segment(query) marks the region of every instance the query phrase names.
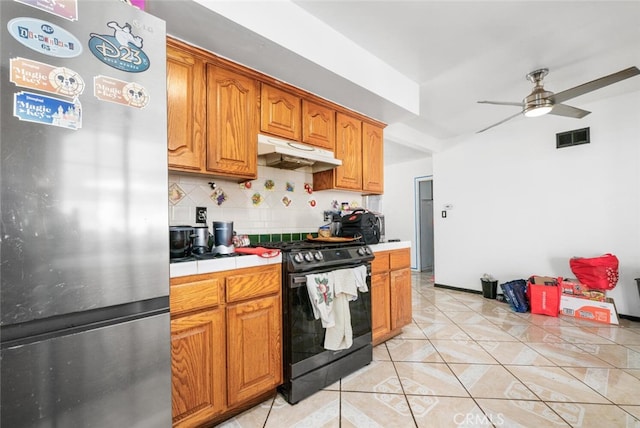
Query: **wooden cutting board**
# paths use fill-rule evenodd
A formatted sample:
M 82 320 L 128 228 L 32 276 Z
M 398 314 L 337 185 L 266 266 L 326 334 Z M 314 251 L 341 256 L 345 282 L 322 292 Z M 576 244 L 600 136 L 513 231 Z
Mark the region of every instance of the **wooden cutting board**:
M 358 239 L 360 238 L 340 237 L 314 237 L 310 234 L 307 234 L 307 235 L 306 239 L 311 241 L 322 242 L 348 242 L 353 241 Z

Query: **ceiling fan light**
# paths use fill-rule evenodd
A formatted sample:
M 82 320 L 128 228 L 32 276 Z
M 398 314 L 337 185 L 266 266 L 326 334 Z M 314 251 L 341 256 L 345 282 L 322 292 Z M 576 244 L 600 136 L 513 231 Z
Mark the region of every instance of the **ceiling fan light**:
M 544 115 L 548 113 L 553 109 L 553 105 L 542 105 L 538 106 L 534 106 L 526 108 L 524 114 L 527 117 L 538 117 Z

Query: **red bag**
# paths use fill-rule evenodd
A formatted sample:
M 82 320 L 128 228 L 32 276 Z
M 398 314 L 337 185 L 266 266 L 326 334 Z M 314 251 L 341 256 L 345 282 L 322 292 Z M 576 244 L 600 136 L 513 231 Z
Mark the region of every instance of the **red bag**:
M 530 310 L 532 314 L 539 314 L 558 317 L 560 309 L 560 298 L 561 290 L 558 284 L 558 279 L 546 277 L 534 276 L 529 278 L 527 285 L 527 296 L 529 299 Z
M 569 263 L 572 271 L 579 281 L 590 289 L 607 290 L 611 290 L 616 286 L 619 276 L 618 270 L 619 262 L 617 256 L 610 254 L 604 254 L 604 255 L 592 258 L 585 258 L 575 257 L 570 259 Z

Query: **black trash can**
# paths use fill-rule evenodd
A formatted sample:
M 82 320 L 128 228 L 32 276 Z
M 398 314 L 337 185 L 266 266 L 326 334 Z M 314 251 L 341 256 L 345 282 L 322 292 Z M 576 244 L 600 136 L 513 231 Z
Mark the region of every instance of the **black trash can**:
M 483 297 L 491 299 L 496 299 L 498 281 L 490 281 L 483 279 L 481 279 L 482 285 Z

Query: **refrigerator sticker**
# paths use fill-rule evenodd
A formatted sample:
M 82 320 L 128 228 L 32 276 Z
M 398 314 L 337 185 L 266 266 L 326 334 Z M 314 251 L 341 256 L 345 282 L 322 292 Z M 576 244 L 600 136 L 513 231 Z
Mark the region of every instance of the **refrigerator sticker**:
M 7 27 L 8 31 L 18 42 L 31 49 L 46 55 L 62 58 L 72 58 L 80 55 L 82 51 L 82 47 L 78 39 L 70 33 L 64 29 L 46 21 L 32 18 L 20 17 L 12 19 L 8 22 Z
M 94 96 L 100 100 L 111 102 L 138 108 L 145 108 L 149 101 L 149 96 L 147 91 L 143 86 L 136 83 L 122 81 L 117 79 L 99 75 L 94 77 Z
M 15 0 L 18 2 L 47 12 L 72 21 L 76 21 L 78 19 L 77 8 L 77 0 Z
M 65 67 L 56 67 L 48 64 L 18 57 L 10 59 L 10 81 L 18 86 L 33 89 L 64 96 L 71 98 L 75 98 L 83 93 L 85 86 L 84 80 L 74 71 Z
M 143 39 L 132 33 L 131 25 L 127 22 L 124 26 L 120 26 L 116 21 L 110 21 L 107 26 L 113 29 L 113 35 L 101 35 L 93 33 L 90 34 L 89 47 L 90 51 L 102 62 L 112 67 L 126 72 L 137 73 L 145 71 L 149 68 L 150 64 L 149 58 L 142 49 L 143 45 Z
M 45 96 L 28 92 L 19 92 L 14 95 L 14 116 L 24 121 L 33 122 L 75 130 L 82 128 L 81 104 L 77 99 L 72 102 L 52 97 Z

